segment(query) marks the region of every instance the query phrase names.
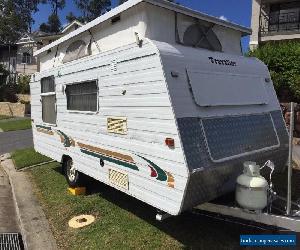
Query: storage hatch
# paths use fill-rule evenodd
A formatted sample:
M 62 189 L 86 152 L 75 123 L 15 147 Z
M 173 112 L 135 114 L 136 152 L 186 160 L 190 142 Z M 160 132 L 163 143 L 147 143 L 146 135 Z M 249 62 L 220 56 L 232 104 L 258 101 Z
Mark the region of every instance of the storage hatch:
M 265 83 L 264 78 L 260 76 L 235 74 L 224 72 L 213 72 L 195 71 L 187 70 L 189 81 L 193 95 L 196 104 L 203 107 L 216 106 L 231 106 L 254 105 L 260 105 L 267 104 L 268 102 L 266 90 L 264 85 Z

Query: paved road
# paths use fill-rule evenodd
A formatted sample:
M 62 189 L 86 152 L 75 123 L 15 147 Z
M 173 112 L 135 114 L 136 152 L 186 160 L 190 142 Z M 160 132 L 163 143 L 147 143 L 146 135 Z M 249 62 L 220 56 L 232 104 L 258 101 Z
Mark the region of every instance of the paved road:
M 0 133 L 0 155 L 1 155 L 5 153 L 9 153 L 17 149 L 27 148 L 29 147 L 33 147 L 33 145 L 32 130 L 30 129 L 26 130 L 21 130 L 17 131 L 5 132 Z
M 0 233 L 15 233 L 19 232 L 19 228 L 18 226 L 14 203 L 13 201 L 11 188 L 8 177 L 4 171 L 3 170 L 1 166 L 0 167 Z

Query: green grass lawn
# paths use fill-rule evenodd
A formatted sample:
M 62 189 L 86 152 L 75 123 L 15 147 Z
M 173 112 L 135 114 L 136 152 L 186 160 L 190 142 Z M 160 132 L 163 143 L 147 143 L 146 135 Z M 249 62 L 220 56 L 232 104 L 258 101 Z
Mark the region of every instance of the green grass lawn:
M 28 171 L 34 187 L 35 192 L 39 200 L 48 219 L 55 238 L 60 249 L 181 249 L 240 249 L 239 242 L 239 238 L 240 234 L 247 234 L 260 233 L 252 228 L 218 220 L 205 216 L 189 212 L 177 217 L 172 217 L 162 222 L 157 222 L 155 219 L 156 209 L 123 193 L 94 180 L 90 179 L 87 185 L 88 194 L 84 196 L 72 196 L 67 190 L 68 187 L 65 178 L 61 172 L 61 167 L 59 163 L 49 163 L 49 164 L 32 169 Z M 90 214 L 96 216 L 96 221 L 91 225 L 84 228 L 75 230 L 68 227 L 68 221 L 73 217 L 81 214 Z
M 0 120 L 3 120 L 8 119 L 13 117 L 2 115 L 0 115 Z
M 27 118 L 29 119 L 16 120 L 12 120 L 4 121 L 2 120 L 0 123 L 0 130 L 1 128 L 4 132 L 11 131 L 19 130 L 30 129 L 31 127 L 31 119 Z
M 23 149 L 14 151 L 12 154 L 12 158 L 15 164 L 17 170 L 18 169 L 19 169 L 37 164 L 48 161 L 52 160 L 51 159 L 45 156 L 38 153 L 32 148 L 27 148 L 29 149 Z

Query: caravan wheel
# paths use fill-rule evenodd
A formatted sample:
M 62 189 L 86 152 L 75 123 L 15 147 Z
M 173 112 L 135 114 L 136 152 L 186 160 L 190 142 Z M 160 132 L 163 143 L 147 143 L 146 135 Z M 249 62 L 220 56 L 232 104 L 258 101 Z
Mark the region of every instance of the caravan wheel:
M 82 174 L 76 170 L 74 166 L 73 161 L 71 158 L 69 158 L 64 161 L 64 166 L 66 179 L 69 185 L 69 186 L 74 187 L 80 186 L 80 185 L 82 181 Z

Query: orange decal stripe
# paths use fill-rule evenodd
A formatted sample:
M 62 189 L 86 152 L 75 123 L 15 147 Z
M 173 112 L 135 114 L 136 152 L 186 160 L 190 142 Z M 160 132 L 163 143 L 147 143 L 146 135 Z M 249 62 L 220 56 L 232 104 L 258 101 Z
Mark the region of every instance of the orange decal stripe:
M 54 135 L 53 131 L 45 130 L 47 129 L 37 128 L 37 130 L 38 132 L 50 135 Z
M 105 155 L 111 157 L 121 160 L 131 163 L 135 163 L 132 157 L 128 155 L 120 154 L 122 153 L 115 152 L 108 150 L 92 146 L 88 145 L 79 142 L 77 143 L 79 147 L 84 148 L 90 150 L 94 152 L 100 153 Z
M 174 188 L 175 186 L 175 181 L 173 176 L 171 176 L 173 175 L 169 173 L 169 172 L 167 172 L 168 180 L 167 179 L 168 185 L 169 187 Z

